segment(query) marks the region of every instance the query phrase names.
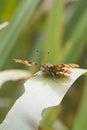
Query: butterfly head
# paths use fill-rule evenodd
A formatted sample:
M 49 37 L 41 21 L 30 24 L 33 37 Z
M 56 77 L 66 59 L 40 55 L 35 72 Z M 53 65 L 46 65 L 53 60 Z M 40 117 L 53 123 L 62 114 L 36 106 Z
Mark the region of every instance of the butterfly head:
M 43 67 L 44 71 L 48 73 L 50 73 L 50 67 L 53 65 L 49 64 L 44 64 Z

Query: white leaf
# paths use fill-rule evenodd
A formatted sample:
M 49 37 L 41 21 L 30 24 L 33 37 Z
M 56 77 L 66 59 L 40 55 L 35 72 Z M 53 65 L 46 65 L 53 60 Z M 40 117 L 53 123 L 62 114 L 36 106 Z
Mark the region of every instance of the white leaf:
M 7 21 L 1 24 L 0 25 L 0 30 L 1 30 L 8 26 L 9 23 Z
M 10 70 L 0 71 L 0 88 L 2 84 L 3 86 L 3 83 L 9 80 L 13 80 L 13 81 L 22 79 L 26 79 L 30 77 L 30 74 L 26 71 L 22 70 L 18 70 L 17 69 L 13 70 Z
M 25 92 L 16 102 L 7 115 L 5 119 L 1 125 L 0 128 L 0 130 L 34 130 L 38 130 L 39 121 L 41 120 L 41 114 L 44 109 L 49 107 L 59 105 L 64 96 L 70 87 L 77 78 L 83 74 L 87 72 L 87 70 L 83 69 L 71 69 L 72 73 L 71 72 L 70 76 L 62 76 L 55 79 L 52 77 L 48 76 L 48 77 L 43 75 L 41 71 L 39 72 L 32 78 L 25 83 Z

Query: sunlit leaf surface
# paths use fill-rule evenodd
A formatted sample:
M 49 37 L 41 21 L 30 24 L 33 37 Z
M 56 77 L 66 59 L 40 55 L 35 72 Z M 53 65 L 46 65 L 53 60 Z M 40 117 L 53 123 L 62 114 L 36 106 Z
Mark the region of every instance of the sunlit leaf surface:
M 44 75 L 41 71 L 39 72 L 33 77 L 25 83 L 25 92 L 16 102 L 12 108 L 7 115 L 5 119 L 1 125 L 0 128 L 0 130 L 20 130 L 18 129 L 25 130 L 38 130 L 39 121 L 41 120 L 41 115 L 43 110 L 46 108 L 53 106 L 59 105 L 64 96 L 70 87 L 75 81 L 78 77 L 87 72 L 87 70 L 83 69 L 71 69 L 72 73 L 68 76 L 60 76 L 56 78 L 52 78 L 54 77 Z

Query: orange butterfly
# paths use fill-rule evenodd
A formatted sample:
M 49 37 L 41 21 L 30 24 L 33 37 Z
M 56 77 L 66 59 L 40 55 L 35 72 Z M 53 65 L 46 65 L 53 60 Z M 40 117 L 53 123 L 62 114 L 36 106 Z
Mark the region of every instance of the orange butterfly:
M 53 76 L 54 78 L 56 75 L 63 74 L 64 75 L 72 73 L 70 69 L 71 68 L 76 68 L 80 66 L 76 64 L 59 64 L 55 65 L 49 64 L 40 64 L 35 62 L 31 62 L 26 60 L 16 59 L 14 59 L 15 61 L 16 62 L 24 64 L 28 66 L 40 66 L 41 70 Z

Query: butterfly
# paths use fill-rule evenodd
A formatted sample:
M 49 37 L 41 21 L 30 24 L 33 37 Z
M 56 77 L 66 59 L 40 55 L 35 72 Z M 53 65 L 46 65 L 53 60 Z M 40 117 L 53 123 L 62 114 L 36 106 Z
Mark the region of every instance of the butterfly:
M 73 73 L 72 72 L 70 69 L 73 68 L 77 68 L 80 66 L 76 64 L 58 64 L 54 65 L 50 64 L 40 64 L 36 62 L 32 62 L 25 60 L 18 59 L 14 59 L 15 61 L 16 62 L 24 64 L 28 66 L 39 66 L 41 70 L 47 73 L 48 74 L 52 75 L 54 77 L 58 75 L 65 75 Z

